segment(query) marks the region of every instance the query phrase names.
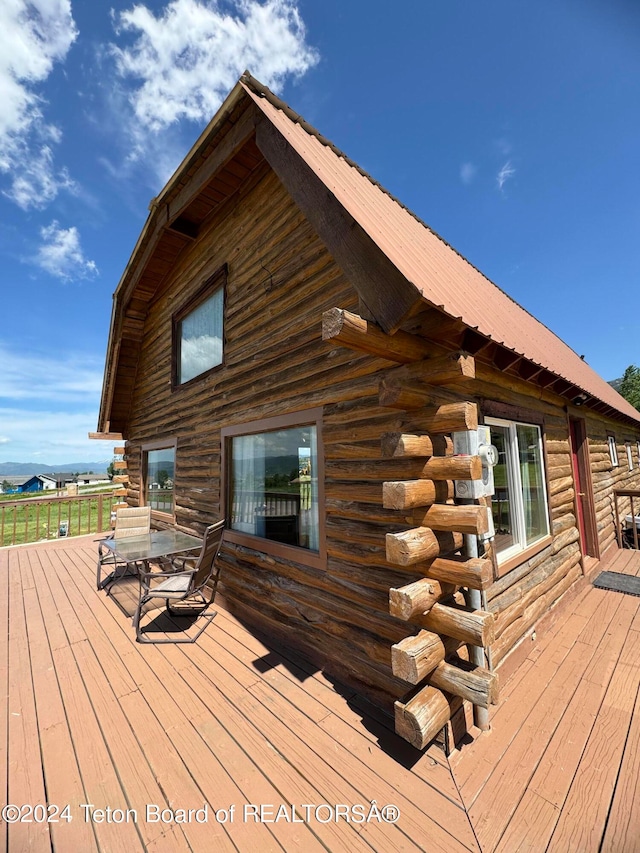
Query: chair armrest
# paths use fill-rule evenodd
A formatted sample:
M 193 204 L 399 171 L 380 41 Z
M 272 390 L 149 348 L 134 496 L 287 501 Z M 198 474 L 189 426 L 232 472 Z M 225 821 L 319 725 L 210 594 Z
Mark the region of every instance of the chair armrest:
M 146 572 L 142 571 L 138 573 L 141 580 L 148 579 L 178 577 L 182 575 L 187 576 L 193 575 L 195 570 L 189 570 L 185 571 L 160 571 Z

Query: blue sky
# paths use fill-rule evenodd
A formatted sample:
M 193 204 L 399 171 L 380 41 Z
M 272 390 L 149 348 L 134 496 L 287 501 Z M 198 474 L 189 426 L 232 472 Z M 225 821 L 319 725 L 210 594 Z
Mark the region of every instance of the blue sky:
M 87 432 L 95 430 L 113 292 L 146 218 L 147 208 L 245 67 L 265 82 L 493 280 L 580 353 L 606 379 L 618 378 L 629 364 L 638 362 L 638 271 L 640 267 L 640 5 L 634 0 L 482 0 L 406 0 L 392 5 L 381 0 L 178 0 L 142 3 L 53 0 L 3 0 L 0 17 L 0 461 L 38 461 L 49 464 L 109 458 L 111 445 L 87 441 Z

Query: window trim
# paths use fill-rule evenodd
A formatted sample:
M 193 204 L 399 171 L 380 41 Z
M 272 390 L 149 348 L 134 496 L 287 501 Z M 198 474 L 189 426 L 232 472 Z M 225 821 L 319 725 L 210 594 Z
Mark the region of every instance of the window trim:
M 523 492 L 518 460 L 514 458 L 515 453 L 513 444 L 510 437 L 510 456 L 507 462 L 507 476 L 514 478 L 516 487 L 515 492 L 519 497 L 518 505 L 514 517 L 514 526 L 517 537 L 518 550 L 515 544 L 501 552 L 495 551 L 495 556 L 498 567 L 498 577 L 502 576 L 534 555 L 549 545 L 553 538 L 552 533 L 548 481 L 548 468 L 544 441 L 543 424 L 517 420 L 510 418 L 488 415 L 484 418 L 484 422 L 488 427 L 497 426 L 509 429 L 510 436 L 517 426 L 535 427 L 538 431 L 540 456 L 542 467 L 542 483 L 544 491 L 545 514 L 547 525 L 547 531 L 539 538 L 529 543 L 522 544 L 522 540 L 525 535 L 523 526 L 524 506 Z
M 174 449 L 174 472 L 173 509 L 172 513 L 166 513 L 159 510 L 151 509 L 151 517 L 160 521 L 175 523 L 176 514 L 176 490 L 175 486 L 177 477 L 177 437 L 165 438 L 142 443 L 140 447 L 140 487 L 139 506 L 147 506 L 147 480 L 148 452 L 156 450 L 169 449 Z
M 616 441 L 616 437 L 614 434 L 608 433 L 607 436 L 608 445 L 611 464 L 613 468 L 619 467 L 619 461 L 618 457 Z
M 226 263 L 205 280 L 198 290 L 172 315 L 171 387 L 173 392 L 187 388 L 203 380 L 214 372 L 219 370 L 225 365 L 225 337 L 227 267 Z M 179 382 L 179 355 L 181 339 L 179 333 L 179 326 L 182 321 L 216 292 L 222 288 L 222 351 L 220 363 L 213 366 L 198 374 L 185 382 Z
M 221 469 L 221 504 L 225 509 L 225 541 L 240 545 L 256 552 L 268 554 L 291 562 L 316 568 L 325 569 L 327 564 L 324 485 L 325 475 L 325 465 L 322 433 L 323 407 L 314 408 L 257 420 L 221 428 L 221 439 L 222 460 Z M 230 528 L 231 486 L 230 474 L 231 468 L 231 441 L 234 437 L 245 436 L 310 425 L 316 427 L 318 479 L 318 540 L 319 548 L 317 552 L 298 546 L 277 542 Z
M 631 440 L 627 439 L 625 442 L 625 449 L 627 458 L 628 466 L 628 471 L 630 472 L 634 470 L 634 466 L 632 454 Z

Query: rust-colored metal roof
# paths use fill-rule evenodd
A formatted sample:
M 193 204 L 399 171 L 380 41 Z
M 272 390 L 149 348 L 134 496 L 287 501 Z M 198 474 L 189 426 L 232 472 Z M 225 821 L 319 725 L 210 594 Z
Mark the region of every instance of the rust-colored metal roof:
M 562 378 L 629 418 L 640 423 L 640 414 L 566 344 L 480 272 L 419 219 L 285 105 L 247 74 L 241 80 L 241 85 L 262 112 L 403 275 L 417 288 L 427 302 L 485 336 Z

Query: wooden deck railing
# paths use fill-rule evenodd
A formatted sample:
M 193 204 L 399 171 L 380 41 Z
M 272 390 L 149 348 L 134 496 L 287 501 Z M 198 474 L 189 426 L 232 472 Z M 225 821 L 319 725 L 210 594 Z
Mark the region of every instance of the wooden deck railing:
M 88 495 L 40 497 L 0 502 L 0 547 L 53 539 L 64 536 L 74 536 L 110 530 L 111 512 L 113 498 L 110 492 Z
M 619 547 L 631 547 L 637 550 L 640 548 L 640 535 L 638 529 L 640 522 L 640 490 L 616 489 L 614 492 L 614 501 L 615 521 Z M 623 511 L 625 516 L 623 524 L 620 515 L 621 512 L 620 505 L 620 499 L 628 499 L 628 504 L 625 500 L 625 508 Z M 631 518 L 630 522 L 626 519 Z
M 232 504 L 232 523 L 255 523 L 257 516 L 300 516 L 301 496 L 300 492 L 281 492 L 271 491 L 267 492 L 263 490 L 254 492 L 248 491 L 241 491 L 234 498 Z

